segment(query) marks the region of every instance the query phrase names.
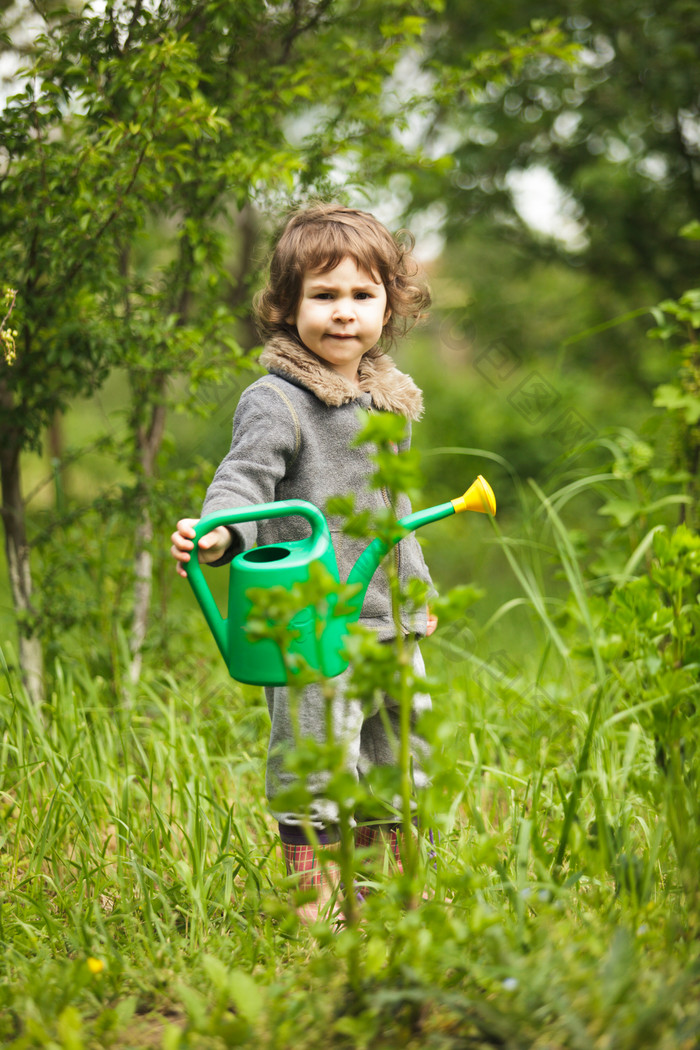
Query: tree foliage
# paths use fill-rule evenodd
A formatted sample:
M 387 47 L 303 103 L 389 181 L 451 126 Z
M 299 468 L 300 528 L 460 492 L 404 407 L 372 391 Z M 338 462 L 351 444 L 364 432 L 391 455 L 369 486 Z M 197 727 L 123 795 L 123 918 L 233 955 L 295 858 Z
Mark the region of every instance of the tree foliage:
M 425 24 L 415 5 L 401 2 L 372 3 L 359 12 L 351 2 L 203 1 L 193 4 L 166 1 L 156 4 L 110 2 L 100 9 L 87 5 L 76 11 L 45 8 L 43 29 L 32 38 L 28 65 L 0 117 L 2 212 L 0 219 L 0 273 L 15 292 L 12 353 L 0 358 L 0 439 L 6 547 L 15 604 L 32 632 L 32 590 L 20 473 L 20 452 L 40 445 L 43 431 L 73 398 L 99 387 L 114 366 L 127 367 L 131 389 L 129 462 L 137 478 L 136 494 L 143 518 L 136 549 L 149 545 L 148 483 L 161 442 L 172 374 L 183 371 L 191 388 L 241 357 L 234 324 L 250 279 L 249 250 L 231 273 L 230 257 L 247 237 L 241 218 L 247 205 L 322 189 L 341 154 L 353 155 L 352 171 L 372 156 L 387 155 L 394 121 L 380 102 L 381 91 L 400 54 Z M 135 567 L 146 588 L 150 567 L 147 561 Z
M 697 216 L 700 190 L 700 71 L 694 42 L 700 32 L 700 9 L 686 0 L 637 4 L 629 0 L 614 5 L 597 0 L 583 6 L 576 0 L 556 4 L 545 1 L 537 7 L 537 17 L 557 19 L 578 49 L 573 71 L 558 55 L 529 54 L 512 76 L 492 79 L 470 107 L 449 105 L 445 99 L 434 111 L 430 135 L 450 141 L 455 169 L 444 198 L 451 228 L 458 232 L 486 211 L 507 220 L 501 231 L 532 247 L 532 237 L 513 207 L 512 172 L 544 167 L 555 176 L 565 195 L 560 220 L 578 221 L 582 231 L 576 259 L 626 292 L 652 289 L 650 303 L 661 295 L 679 295 L 687 285 L 686 272 L 697 264 L 696 247 L 678 237 L 680 229 Z M 463 0 L 448 0 L 425 62 L 428 69 L 459 68 L 498 34 L 515 34 L 532 16 L 532 5 L 518 2 L 476 6 Z
M 249 201 L 321 186 L 339 155 L 352 149 L 366 157 L 387 143 L 392 127 L 376 101 L 401 49 L 422 22 L 404 18 L 405 3 L 375 4 L 365 8 L 361 19 L 350 4 L 329 3 L 249 3 L 107 4 L 103 14 L 86 6 L 79 15 L 54 14 L 37 37 L 22 91 L 7 100 L 0 127 L 3 146 L 1 244 L 3 273 L 18 291 L 16 326 L 20 333 L 17 359 L 10 374 L 4 362 L 2 380 L 13 392 L 2 421 L 22 446 L 35 445 L 56 407 L 101 381 L 115 353 L 125 315 L 128 327 L 137 306 L 158 320 L 139 343 L 140 360 L 157 353 L 163 368 L 186 352 L 195 353 L 202 333 L 172 334 L 186 312 L 183 300 L 197 297 L 199 314 L 211 322 L 212 296 L 225 303 L 221 286 L 231 214 Z M 156 222 L 163 242 L 161 259 L 144 269 L 143 234 Z M 312 133 L 293 144 L 288 138 L 289 121 L 301 107 Z

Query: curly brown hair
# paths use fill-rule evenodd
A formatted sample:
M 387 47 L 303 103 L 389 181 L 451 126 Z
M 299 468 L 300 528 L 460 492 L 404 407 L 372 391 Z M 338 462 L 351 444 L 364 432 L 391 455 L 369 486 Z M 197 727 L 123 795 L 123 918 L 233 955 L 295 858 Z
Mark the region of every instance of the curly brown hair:
M 349 256 L 376 281 L 384 284 L 391 314 L 384 327 L 380 343 L 383 348 L 389 347 L 422 317 L 430 304 L 430 291 L 412 253 L 415 238 L 405 230 L 394 236 L 372 214 L 336 204 L 316 204 L 291 214 L 275 244 L 270 262 L 268 283 L 254 298 L 254 307 L 258 327 L 263 340 L 282 333 L 297 336 L 296 327 L 286 320 L 296 312 L 300 301 L 304 275 L 309 272 L 327 273 Z

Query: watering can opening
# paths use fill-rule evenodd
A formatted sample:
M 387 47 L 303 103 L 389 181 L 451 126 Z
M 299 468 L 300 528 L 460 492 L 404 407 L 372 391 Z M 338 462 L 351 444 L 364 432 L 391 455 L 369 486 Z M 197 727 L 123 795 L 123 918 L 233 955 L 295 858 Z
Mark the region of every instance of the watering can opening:
M 290 550 L 284 547 L 278 546 L 263 546 L 244 552 L 242 556 L 243 560 L 254 563 L 261 563 L 281 561 L 290 555 Z

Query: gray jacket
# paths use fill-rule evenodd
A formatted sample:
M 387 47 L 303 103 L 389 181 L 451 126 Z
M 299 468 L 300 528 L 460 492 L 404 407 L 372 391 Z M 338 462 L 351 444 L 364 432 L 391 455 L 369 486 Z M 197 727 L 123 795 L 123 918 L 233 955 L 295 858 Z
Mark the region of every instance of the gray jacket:
M 353 493 L 356 511 L 384 509 L 387 494 L 369 487 L 368 480 L 372 472 L 368 446 L 351 447 L 359 429 L 358 408 L 397 412 L 409 421 L 409 435 L 399 450 L 409 447 L 411 422 L 422 413 L 422 395 L 411 379 L 396 369 L 390 357 L 377 350 L 366 353 L 359 366 L 359 389 L 292 338 L 278 337 L 267 345 L 260 359 L 270 373 L 244 390 L 235 413 L 231 449 L 217 470 L 206 495 L 202 515 L 229 508 L 295 498 L 307 500 L 324 511 L 329 497 Z M 309 535 L 309 524 L 299 516 L 239 524 L 230 528 L 235 541 L 218 564 L 224 564 L 242 550 L 255 545 L 300 539 Z M 369 584 L 360 621 L 376 630 L 383 639 L 395 634 L 387 578 L 380 567 Z M 386 557 L 396 557 L 401 581 L 416 578 L 432 584 L 417 538 L 411 532 Z M 340 518 L 328 517 L 342 583 L 368 541 L 353 539 L 343 534 Z M 406 633 L 425 634 L 426 609 L 401 617 Z M 399 497 L 396 515 L 401 518 L 412 511 L 407 497 Z

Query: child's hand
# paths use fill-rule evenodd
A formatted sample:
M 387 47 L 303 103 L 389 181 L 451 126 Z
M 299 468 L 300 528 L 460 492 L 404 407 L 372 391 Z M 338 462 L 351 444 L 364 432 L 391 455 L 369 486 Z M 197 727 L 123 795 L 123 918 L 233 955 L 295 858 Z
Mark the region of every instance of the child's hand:
M 426 633 L 426 637 L 429 637 L 436 630 L 438 623 L 438 617 L 434 614 L 430 612 L 428 608 Z
M 172 542 L 171 553 L 178 563 L 176 572 L 184 578 L 187 574 L 182 564 L 189 561 L 191 552 L 194 548 L 194 527 L 200 519 L 187 519 L 180 520 L 177 524 L 177 529 L 171 536 Z M 232 542 L 231 532 L 224 526 L 220 526 L 201 537 L 198 544 L 200 563 L 210 563 L 216 561 L 221 557 Z

